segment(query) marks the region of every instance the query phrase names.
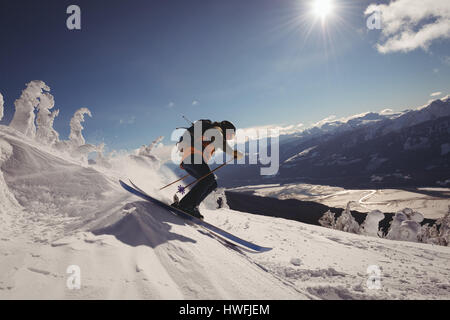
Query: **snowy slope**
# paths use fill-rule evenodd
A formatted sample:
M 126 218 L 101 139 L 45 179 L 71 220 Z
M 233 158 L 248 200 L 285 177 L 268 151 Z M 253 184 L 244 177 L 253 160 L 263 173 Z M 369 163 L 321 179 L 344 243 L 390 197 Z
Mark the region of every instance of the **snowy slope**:
M 129 177 L 148 192 L 169 201 L 172 190 L 157 194 L 156 189 L 173 179 L 173 175 L 164 167 L 145 165 L 126 156 L 113 159 L 110 167 L 88 166 L 40 145 L 9 128 L 0 125 L 0 298 L 119 299 L 344 299 L 450 299 L 450 293 L 450 248 L 365 237 L 281 219 L 252 215 L 227 209 L 214 210 L 212 206 L 202 207 L 206 220 L 239 236 L 262 245 L 274 247 L 272 251 L 260 254 L 236 251 L 225 246 L 199 229 L 189 225 L 183 220 L 122 190 L 117 183 L 118 178 Z M 81 289 L 70 290 L 66 285 L 69 275 L 66 271 L 70 265 L 78 265 L 81 271 Z M 381 270 L 381 290 L 369 289 L 366 283 L 368 279 L 367 268 L 376 264 Z

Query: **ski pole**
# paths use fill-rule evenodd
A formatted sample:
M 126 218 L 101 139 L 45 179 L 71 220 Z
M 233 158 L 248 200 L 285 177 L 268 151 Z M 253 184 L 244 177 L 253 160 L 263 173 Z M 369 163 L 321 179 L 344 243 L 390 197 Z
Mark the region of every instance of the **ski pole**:
M 194 125 L 194 123 L 188 119 L 185 115 L 182 115 L 183 119 L 185 119 L 190 125 Z
M 181 181 L 182 180 L 183 180 L 189 176 L 189 174 L 186 175 L 179 179 L 169 184 L 168 184 L 165 186 L 159 189 L 160 190 L 166 189 L 165 188 L 170 186 L 177 182 Z
M 159 189 L 160 190 L 162 190 L 170 186 L 175 183 L 183 180 L 189 176 L 189 174 L 186 175 L 179 179 Z M 185 115 L 181 115 L 183 119 L 185 119 L 189 124 L 193 125 L 194 123 L 188 119 Z M 175 129 L 179 129 L 181 128 L 177 128 Z
M 234 156 L 233 158 L 229 160 L 223 164 L 219 166 L 205 175 L 187 185 L 188 186 L 179 186 L 177 192 L 184 194 L 186 188 L 200 181 L 205 178 L 209 175 L 221 168 L 227 164 L 235 159 Z

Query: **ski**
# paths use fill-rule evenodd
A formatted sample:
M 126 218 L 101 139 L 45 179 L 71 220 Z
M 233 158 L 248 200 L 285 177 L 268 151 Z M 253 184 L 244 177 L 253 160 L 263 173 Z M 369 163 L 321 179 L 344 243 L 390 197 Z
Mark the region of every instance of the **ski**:
M 171 207 L 171 206 L 163 202 L 152 197 L 144 192 L 130 181 L 134 188 L 121 180 L 119 180 L 122 187 L 129 192 L 141 198 L 151 202 L 162 207 L 175 214 L 206 229 L 215 233 L 242 246 L 246 247 L 253 250 L 257 252 L 265 252 L 270 250 L 273 248 L 264 247 L 257 245 L 253 243 L 240 238 L 228 232 L 217 227 L 202 220 L 192 216 L 179 209 Z
M 246 247 L 240 246 L 237 244 L 215 233 L 201 225 L 195 224 L 197 223 L 190 221 L 186 221 L 191 225 L 197 227 L 199 227 L 203 229 L 203 231 L 198 230 L 199 232 L 212 238 L 217 240 L 218 241 L 226 247 L 239 252 L 242 253 L 242 250 L 246 251 L 253 252 Z M 144 194 L 148 196 L 149 196 L 147 193 L 136 185 L 130 180 L 129 181 L 134 188 Z

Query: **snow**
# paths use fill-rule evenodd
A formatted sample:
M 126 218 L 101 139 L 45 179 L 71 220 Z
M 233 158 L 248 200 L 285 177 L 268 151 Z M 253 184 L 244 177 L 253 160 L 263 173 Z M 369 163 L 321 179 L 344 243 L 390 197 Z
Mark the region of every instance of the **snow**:
M 426 279 L 428 271 L 437 260 L 432 252 L 438 247 L 415 243 L 401 242 L 362 236 L 276 218 L 248 215 L 236 212 L 233 220 L 220 214 L 206 216 L 214 223 L 232 232 L 238 232 L 247 225 L 252 232 L 253 240 L 269 239 L 274 243 L 278 243 L 273 251 L 260 255 L 255 255 L 252 259 L 270 272 L 292 283 L 296 289 L 311 294 L 310 298 L 362 299 L 413 299 L 419 296 L 431 298 L 427 293 L 436 289 L 441 290 L 441 300 L 449 297 L 448 279 L 436 275 L 439 271 L 429 275 L 429 283 Z M 370 290 L 367 286 L 367 268 L 371 265 L 378 265 L 382 271 L 382 288 L 378 290 Z M 447 254 L 436 253 L 439 257 L 448 259 L 449 247 L 439 247 L 439 252 Z M 448 261 L 441 261 L 442 271 L 449 274 Z M 292 258 L 301 260 L 301 266 L 295 267 L 291 262 Z M 436 277 L 437 283 L 430 280 Z
M 36 133 L 35 116 L 34 112 L 39 103 L 39 98 L 43 95 L 44 91 L 50 91 L 50 88 L 42 81 L 36 80 L 28 83 L 26 88 L 22 92 L 20 98 L 15 101 L 15 111 L 14 116 L 10 124 L 11 127 L 15 129 L 29 137 L 35 137 Z
M 201 210 L 207 221 L 248 240 L 275 248 L 267 253 L 253 254 L 245 251 L 239 252 L 225 246 L 204 231 L 154 205 L 141 200 L 121 189 L 116 179 L 129 177 L 148 192 L 168 202 L 172 191 L 158 192 L 158 188 L 175 178 L 167 167 L 153 167 L 134 161 L 127 155 L 120 155 L 110 159 L 111 168 L 97 165 L 89 166 L 36 143 L 10 128 L 0 126 L 0 159 L 1 164 L 0 195 L 1 234 L 0 239 L 0 298 L 79 299 L 328 299 L 450 299 L 449 248 L 427 244 L 395 241 L 363 236 L 276 218 L 248 214 L 224 208 L 216 209 L 217 194 L 207 199 Z M 366 284 L 368 277 L 367 271 L 370 265 L 377 265 L 382 271 L 382 285 L 380 290 L 369 289 Z M 78 266 L 81 272 L 80 289 L 69 289 L 67 284 L 72 266 Z
M 358 234 L 359 232 L 360 227 L 358 223 L 351 214 L 350 209 L 352 202 L 349 202 L 346 207 L 346 208 L 341 215 L 337 218 L 335 223 L 334 225 L 334 229 L 352 233 Z
M 396 213 L 393 219 L 388 233 L 386 236 L 387 239 L 400 240 L 417 242 L 419 234 L 421 230 L 420 222 L 422 222 L 424 218 L 419 212 L 416 212 L 408 208 L 403 210 Z
M 436 219 L 442 217 L 447 213 L 450 202 L 450 188 L 420 188 L 408 190 L 394 189 L 361 190 L 355 189 L 346 189 L 333 186 L 296 183 L 284 184 L 251 185 L 232 189 L 232 191 L 245 192 L 249 192 L 257 196 L 272 197 L 280 199 L 295 199 L 320 203 L 331 207 L 344 208 L 349 201 L 353 201 L 358 202 L 353 204 L 352 209 L 361 212 L 369 212 L 373 210 L 379 210 L 382 212 L 396 212 L 406 208 L 411 208 L 423 214 L 425 218 Z M 375 175 L 371 178 L 375 181 L 383 178 Z M 443 196 L 432 196 L 435 192 Z M 445 187 L 445 182 L 441 184 Z
M 308 155 L 311 151 L 315 149 L 318 146 L 314 146 L 309 148 L 308 148 L 293 156 L 284 161 L 284 163 L 292 162 L 297 160 Z
M 380 221 L 384 219 L 385 217 L 383 213 L 379 210 L 373 210 L 368 213 L 365 220 L 361 226 L 360 233 L 366 235 L 370 236 L 377 237 L 380 235 L 379 226 Z
M 364 128 L 364 136 L 365 140 L 369 140 L 376 136 L 384 135 L 393 132 L 428 121 L 443 117 L 450 116 L 450 96 L 448 95 L 442 98 L 431 100 L 425 105 L 399 112 L 395 112 L 390 109 L 384 109 L 378 113 L 374 112 L 368 112 L 345 117 L 338 119 L 333 115 L 315 123 L 308 127 L 293 133 L 286 132 L 284 138 L 303 138 L 308 139 L 312 137 L 317 137 L 328 134 L 348 132 L 357 128 Z M 421 140 L 417 141 L 411 141 L 405 144 L 405 149 L 411 148 L 422 148 L 426 146 L 428 141 Z
M 70 132 L 69 139 L 75 147 L 76 146 L 81 146 L 85 144 L 85 140 L 82 134 L 82 130 L 83 128 L 81 124 L 85 119 L 84 120 L 84 115 L 86 114 L 91 117 L 92 117 L 92 115 L 89 109 L 85 108 L 79 108 L 75 113 L 70 122 L 70 126 L 71 130 Z
M 7 215 L 13 222 L 9 230 L 2 230 L 0 245 L 0 263 L 0 298 L 171 298 L 175 299 L 190 298 L 262 298 L 272 295 L 282 298 L 307 297 L 291 289 L 286 289 L 284 284 L 275 278 L 266 276 L 264 271 L 236 252 L 227 248 L 198 229 L 188 225 L 184 220 L 171 215 L 159 207 L 137 199 L 118 186 L 117 179 L 122 178 L 113 171 L 121 168 L 123 173 L 151 191 L 149 184 L 156 188 L 164 183 L 155 172 L 146 173 L 140 165 L 128 159 L 114 159 L 112 169 L 84 167 L 55 156 L 17 139 L 2 130 L 2 170 L 8 183 L 3 185 L 3 191 L 12 190 L 23 210 L 22 215 L 12 214 L 11 206 L 2 209 L 1 216 Z M 71 265 L 79 265 L 82 273 L 81 290 L 70 291 L 65 286 L 67 276 L 64 271 Z M 87 230 L 98 230 L 95 235 Z
M 442 245 L 448 245 L 447 236 L 445 230 L 442 234 L 430 235 L 424 238 L 424 234 L 429 233 L 426 225 L 423 231 L 420 223 L 424 220 L 423 215 L 409 208 L 406 208 L 401 211 L 397 212 L 390 223 L 389 229 L 385 238 L 393 240 L 408 241 L 416 242 L 421 241 L 429 244 L 429 240 L 435 243 L 445 243 Z M 385 237 L 379 227 L 379 222 L 385 218 L 383 213 L 378 210 L 374 210 L 368 213 L 365 220 L 361 226 L 357 222 L 352 215 L 350 211 L 350 206 L 355 202 L 349 202 L 344 211 L 336 220 L 333 212 L 327 211 L 319 220 L 320 225 L 325 227 L 352 233 L 365 235 L 375 237 Z M 445 227 L 440 229 L 446 229 L 446 223 L 444 223 Z
M 153 157 L 152 152 L 155 146 L 156 146 L 162 141 L 164 137 L 162 136 L 159 137 L 153 141 L 152 142 L 152 143 L 147 146 L 143 145 L 138 151 L 138 155 L 141 156 Z
M 448 95 L 442 98 L 433 100 L 423 106 L 419 107 L 414 110 L 408 110 L 404 111 L 402 115 L 396 118 L 383 128 L 383 132 L 386 134 L 390 132 L 398 130 L 402 128 L 408 127 L 431 120 L 433 120 L 441 117 L 445 117 L 450 115 L 450 107 L 449 109 L 450 99 Z
M 58 132 L 53 127 L 55 119 L 59 114 L 59 110 L 50 111 L 55 105 L 54 97 L 49 93 L 50 89 L 43 81 L 36 80 L 28 83 L 26 88 L 22 92 L 20 98 L 15 101 L 15 113 L 9 127 L 16 130 L 15 135 L 21 133 L 27 137 L 56 149 L 61 153 L 69 154 L 72 158 L 76 158 L 87 163 L 89 153 L 96 152 L 102 158 L 104 145 L 94 146 L 96 145 L 86 144 L 82 132 L 83 128 L 82 123 L 86 114 L 92 116 L 90 110 L 86 108 L 81 108 L 76 111 L 70 122 L 70 133 L 68 141 L 60 141 Z M 106 158 L 98 159 L 106 165 Z M 1 101 L 3 106 L 3 97 Z
M 52 112 L 49 111 L 55 106 L 54 97 L 50 93 L 46 92 L 40 96 L 40 100 L 37 108 L 38 112 L 36 121 L 37 127 L 37 139 L 43 143 L 51 145 L 58 141 L 59 135 L 53 128 L 53 124 L 55 119 L 59 114 L 59 109 Z
M 382 237 L 387 239 L 404 241 L 428 243 L 446 246 L 450 246 L 450 204 L 446 214 L 430 226 L 428 223 L 422 226 L 421 223 L 424 219 L 422 214 L 409 208 L 398 211 L 390 222 L 390 225 L 386 237 L 379 227 L 379 222 L 385 218 L 384 214 L 378 210 L 374 210 L 368 213 L 364 222 L 359 226 L 357 222 L 350 213 L 350 205 L 355 202 L 349 202 L 342 215 L 337 220 L 329 209 L 319 220 L 319 224 L 324 227 L 352 233 L 365 235 L 375 237 Z
M 8 188 L 4 179 L 3 171 L 0 171 L 0 230 L 2 234 L 11 226 L 11 222 L 10 215 L 12 215 L 19 211 L 20 211 L 20 206 L 13 195 Z M 13 152 L 12 146 L 6 141 L 0 138 L 0 167 L 10 158 Z M 9 212 L 9 214 L 6 213 Z
M 450 249 L 446 246 L 450 240 L 450 214 L 440 217 L 439 228 L 418 230 L 416 226 L 423 218 L 412 210 L 399 212 L 391 238 L 428 239 L 427 243 L 397 241 L 373 237 L 380 214 L 372 210 L 361 229 L 369 236 L 358 234 L 359 226 L 350 214 L 348 204 L 345 212 L 333 224 L 338 230 L 309 225 L 285 219 L 254 215 L 229 209 L 222 188 L 202 202 L 200 210 L 207 221 L 237 236 L 264 246 L 274 247 L 271 251 L 257 254 L 227 246 L 203 228 L 193 225 L 157 206 L 131 195 L 119 186 L 118 180 L 130 178 L 148 193 L 167 203 L 171 202 L 174 189 L 158 189 L 176 179 L 176 175 L 157 158 L 156 151 L 167 154 L 166 148 L 161 147 L 160 138 L 131 154 L 121 153 L 104 154 L 104 145 L 87 144 L 82 134 L 84 115 L 92 115 L 86 107 L 76 111 L 70 123 L 71 132 L 68 141 L 60 141 L 52 125 L 58 114 L 49 88 L 43 81 L 31 81 L 15 103 L 16 111 L 9 127 L 0 125 L 0 299 L 450 299 Z M 351 205 L 367 207 L 385 202 L 367 202 L 368 198 L 377 198 L 383 190 L 345 190 L 328 186 L 294 185 L 287 186 L 272 185 L 258 187 L 270 195 L 307 197 L 322 201 L 348 202 L 342 199 L 357 198 Z M 373 270 L 380 270 L 381 287 L 375 289 L 367 285 Z M 377 121 L 377 115 L 366 114 L 356 121 Z M 86 156 L 91 152 L 97 152 L 97 158 L 89 163 Z M 224 199 L 222 208 L 217 210 L 218 198 Z

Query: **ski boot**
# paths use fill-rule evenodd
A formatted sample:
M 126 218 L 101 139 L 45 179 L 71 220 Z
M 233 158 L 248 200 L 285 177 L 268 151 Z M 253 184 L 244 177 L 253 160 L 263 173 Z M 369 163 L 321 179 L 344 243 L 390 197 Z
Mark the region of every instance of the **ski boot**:
M 204 219 L 204 218 L 203 214 L 202 216 L 198 208 L 196 207 L 186 210 L 185 211 L 195 217 L 202 220 Z
M 179 202 L 175 202 L 171 204 L 171 207 L 173 207 L 182 211 L 190 215 L 203 220 L 204 216 L 202 215 L 197 207 L 191 208 L 185 208 L 180 206 Z

